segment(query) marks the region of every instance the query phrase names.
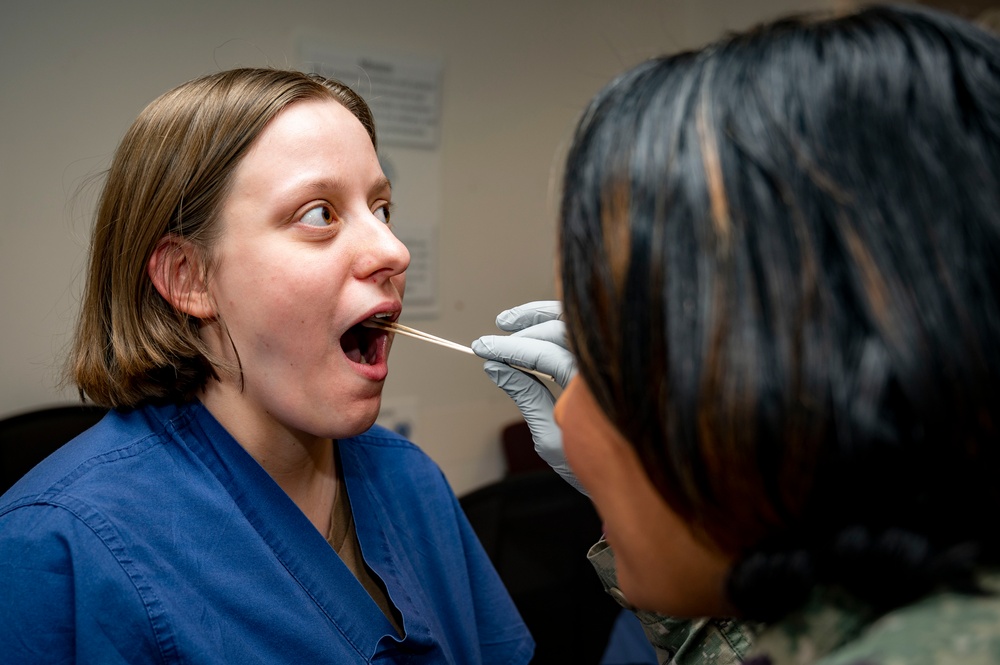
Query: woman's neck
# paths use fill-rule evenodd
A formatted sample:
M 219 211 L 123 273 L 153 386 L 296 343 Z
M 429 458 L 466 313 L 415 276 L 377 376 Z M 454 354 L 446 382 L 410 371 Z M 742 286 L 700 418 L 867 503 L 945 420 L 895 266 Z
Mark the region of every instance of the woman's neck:
M 240 408 L 242 402 L 225 398 L 221 391 L 208 388 L 198 397 L 216 419 L 261 466 L 302 511 L 314 526 L 325 536 L 329 532 L 331 511 L 337 485 L 336 460 L 333 442 L 329 439 L 293 432 L 256 412 Z

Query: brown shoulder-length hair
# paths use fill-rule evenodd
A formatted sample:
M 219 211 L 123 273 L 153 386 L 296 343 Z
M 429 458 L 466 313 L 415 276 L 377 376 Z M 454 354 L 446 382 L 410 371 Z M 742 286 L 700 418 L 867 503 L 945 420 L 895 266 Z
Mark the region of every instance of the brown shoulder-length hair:
M 176 310 L 157 291 L 146 271 L 151 255 L 163 237 L 175 235 L 197 249 L 205 275 L 211 268 L 211 248 L 216 237 L 218 214 L 228 192 L 236 167 L 270 121 L 288 105 L 304 99 L 333 99 L 357 116 L 377 148 L 373 116 L 364 100 L 344 84 L 317 75 L 265 68 L 241 68 L 196 78 L 162 95 L 146 107 L 127 132 L 114 155 L 98 204 L 82 305 L 68 365 L 69 378 L 78 388 L 82 397 L 107 407 L 130 408 L 146 403 L 189 400 L 224 361 L 214 358 L 199 336 L 199 320 Z

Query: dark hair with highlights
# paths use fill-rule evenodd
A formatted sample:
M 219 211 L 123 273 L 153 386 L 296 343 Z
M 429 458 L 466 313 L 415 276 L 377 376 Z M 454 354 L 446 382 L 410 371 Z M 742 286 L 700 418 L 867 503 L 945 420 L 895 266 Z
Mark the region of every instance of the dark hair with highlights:
M 87 280 L 68 370 L 81 395 L 100 405 L 119 408 L 136 407 L 146 402 L 168 402 L 189 400 L 226 361 L 214 357 L 199 335 L 200 320 L 178 311 L 158 293 L 146 271 L 150 258 L 160 239 L 172 234 L 192 244 L 201 253 L 203 271 L 210 272 L 212 247 L 217 233 L 217 220 L 238 164 L 270 121 L 287 106 L 300 100 L 327 99 L 337 101 L 359 119 L 377 148 L 374 120 L 365 101 L 344 84 L 316 75 L 293 71 L 248 68 L 220 72 L 187 82 L 157 98 L 136 119 L 117 149 L 99 201 L 91 245 Z
M 975 566 L 1000 562 L 997 528 L 982 516 L 1000 513 L 1000 301 L 1000 44 L 996 36 L 954 17 L 918 8 L 871 7 L 848 16 L 789 18 L 725 39 L 702 50 L 645 62 L 611 83 L 591 103 L 577 129 L 566 167 L 560 215 L 561 277 L 567 324 L 581 374 L 609 418 L 634 446 L 667 503 L 700 534 L 738 559 L 728 581 L 731 600 L 750 618 L 774 618 L 799 605 L 816 584 L 837 586 L 878 607 L 898 606 L 941 585 L 970 590 Z

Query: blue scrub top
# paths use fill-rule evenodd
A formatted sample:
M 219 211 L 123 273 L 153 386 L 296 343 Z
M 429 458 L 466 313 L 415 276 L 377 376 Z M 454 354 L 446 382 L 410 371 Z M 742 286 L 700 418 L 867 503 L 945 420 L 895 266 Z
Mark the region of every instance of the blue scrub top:
M 0 499 L 0 651 L 4 663 L 68 662 L 119 663 L 455 663 L 528 663 L 534 649 L 531 637 L 438 467 L 414 445 L 382 427 L 340 442 L 340 459 L 365 563 L 383 580 L 391 600 L 402 615 L 405 638 L 399 638 L 377 605 L 296 505 L 199 402 L 109 413 L 104 420 L 39 464 Z

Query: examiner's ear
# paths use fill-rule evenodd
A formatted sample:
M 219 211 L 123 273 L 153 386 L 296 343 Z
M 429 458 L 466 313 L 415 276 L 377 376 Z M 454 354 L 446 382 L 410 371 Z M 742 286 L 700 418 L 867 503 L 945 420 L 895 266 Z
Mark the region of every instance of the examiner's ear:
M 199 251 L 189 242 L 176 236 L 168 235 L 159 241 L 150 258 L 147 267 L 148 274 L 160 295 L 176 309 L 189 315 L 201 319 L 210 319 L 215 317 L 215 309 L 206 284 Z

